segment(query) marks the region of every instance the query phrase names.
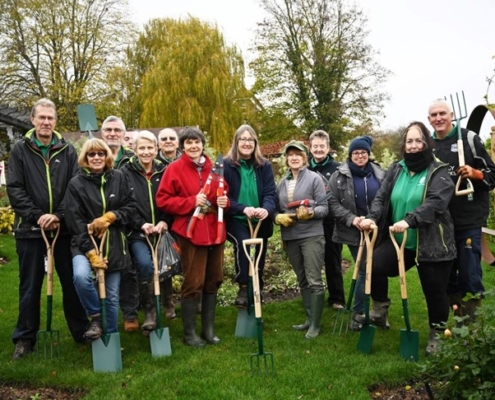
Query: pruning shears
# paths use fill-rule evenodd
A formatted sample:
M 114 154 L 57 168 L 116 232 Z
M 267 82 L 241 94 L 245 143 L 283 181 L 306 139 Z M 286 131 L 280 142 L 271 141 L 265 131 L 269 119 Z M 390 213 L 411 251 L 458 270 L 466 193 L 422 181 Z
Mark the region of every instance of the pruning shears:
M 219 178 L 219 183 L 217 191 L 217 197 L 225 195 L 224 182 L 224 169 L 223 158 L 221 154 L 217 158 L 215 165 L 215 169 L 217 174 Z M 218 207 L 217 218 L 217 236 L 214 244 L 221 244 L 224 236 L 225 225 L 224 222 L 224 210 L 222 207 Z

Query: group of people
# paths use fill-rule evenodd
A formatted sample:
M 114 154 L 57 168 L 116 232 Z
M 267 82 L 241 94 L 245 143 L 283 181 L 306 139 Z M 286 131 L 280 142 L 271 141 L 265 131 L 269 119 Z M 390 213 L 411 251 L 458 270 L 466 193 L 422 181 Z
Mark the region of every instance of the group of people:
M 340 312 L 346 305 L 342 272 L 342 246 L 347 244 L 355 261 L 364 231 L 378 225 L 379 236 L 374 250 L 371 292 L 373 308 L 370 314 L 373 323 L 388 329 L 388 278 L 399 275 L 391 234 L 400 242 L 404 231 L 408 230 L 405 252 L 406 270 L 416 265 L 427 304 L 430 330 L 427 354 L 437 351 L 437 333 L 445 328 L 451 305 L 457 315 L 473 318 L 484 294 L 481 265 L 481 228 L 486 224 L 489 208 L 489 191 L 495 187 L 495 166 L 477 135 L 474 140 L 476 155 L 469 148 L 466 129 L 461 129 L 465 153 L 465 165 L 459 167 L 457 143 L 458 127 L 454 126 L 452 108 L 443 100 L 434 101 L 427 112 L 434 134 L 421 122 L 412 122 L 404 131 L 401 142 L 401 159 L 385 170 L 370 159 L 373 140 L 368 136 L 357 137 L 350 143 L 347 160 L 340 165 L 330 154 L 330 136 L 321 129 L 309 135 L 310 146 L 293 139 L 283 149 L 287 174 L 276 184 L 270 161 L 262 155 L 256 132 L 248 125 L 241 125 L 235 132 L 231 148 L 219 166 L 205 154 L 205 135 L 196 127 L 184 127 L 179 136 L 174 129 L 163 129 L 157 136 L 146 130 L 127 135 L 123 120 L 110 115 L 102 124 L 102 139 L 87 139 L 80 154 L 55 130 L 57 115 L 54 103 L 44 98 L 34 104 L 31 114 L 33 128 L 12 149 L 8 167 L 7 190 L 15 215 L 16 248 L 19 258 L 19 316 L 12 338 L 15 345 L 14 359 L 22 358 L 33 350 L 40 324 L 39 301 L 43 282 L 46 248 L 41 229 L 51 238 L 60 230 L 55 252 L 55 265 L 62 287 L 64 312 L 72 336 L 78 342 L 89 342 L 102 336 L 101 304 L 94 282 L 94 270 L 105 270 L 108 334 L 118 331 L 119 307 L 122 311 L 125 331 L 142 330 L 145 334 L 156 328 L 156 311 L 153 299 L 153 262 L 148 240 L 155 244 L 159 234 L 171 231 L 180 247 L 183 276 L 180 301 L 184 344 L 196 347 L 220 343 L 214 329 L 217 294 L 223 280 L 224 242 L 233 243 L 236 281 L 239 287 L 234 306 L 248 308 L 249 262 L 241 243 L 252 236 L 250 225 L 260 225 L 258 236 L 263 239 L 262 253 L 258 264 L 261 290 L 268 238 L 272 237 L 274 224 L 280 225 L 282 239 L 300 289 L 306 320 L 291 327 L 305 332 L 305 339 L 318 337 L 327 286 L 329 306 Z M 364 323 L 364 294 L 365 262 L 360 264 L 349 329 L 360 330 Z M 175 318 L 172 280 L 161 281 L 163 306 L 167 317 Z M 475 191 L 465 196 L 453 196 L 456 180 L 472 180 Z M 139 328 L 138 308 L 144 309 L 144 321 Z M 220 210 L 225 214 L 225 225 L 218 222 Z M 201 333 L 197 334 L 196 321 L 200 313 Z M 212 177 L 222 167 L 225 178 Z

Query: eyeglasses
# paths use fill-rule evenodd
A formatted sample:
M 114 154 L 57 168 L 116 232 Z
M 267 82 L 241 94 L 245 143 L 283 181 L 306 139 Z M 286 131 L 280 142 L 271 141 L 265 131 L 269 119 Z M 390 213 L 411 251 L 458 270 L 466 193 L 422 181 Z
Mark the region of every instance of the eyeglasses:
M 161 137 L 160 140 L 161 141 L 167 141 L 165 140 L 174 141 L 178 139 L 175 137 L 169 137 L 163 136 L 165 137 Z
M 369 154 L 365 151 L 356 151 L 351 153 L 352 156 L 361 157 L 365 157 L 363 156 L 367 155 Z
M 253 138 L 240 138 L 239 141 L 241 142 L 250 143 L 254 143 L 255 141 L 255 139 Z
M 107 133 L 111 133 L 113 131 L 116 133 L 122 133 L 123 130 L 120 128 L 105 128 L 104 127 L 103 132 Z
M 106 157 L 106 152 L 89 152 L 88 154 L 87 152 L 87 157 L 90 158 L 94 158 L 96 156 L 100 157 L 98 158 L 102 158 Z

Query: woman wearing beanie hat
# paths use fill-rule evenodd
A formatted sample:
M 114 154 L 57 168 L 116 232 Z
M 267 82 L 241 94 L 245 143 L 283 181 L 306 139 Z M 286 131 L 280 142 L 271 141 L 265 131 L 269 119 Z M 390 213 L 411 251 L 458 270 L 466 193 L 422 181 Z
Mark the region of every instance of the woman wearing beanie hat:
M 379 228 L 379 238 L 373 254 L 373 267 L 371 283 L 371 295 L 374 304 L 370 317 L 376 324 L 380 324 L 386 317 L 390 303 L 388 296 L 388 277 L 399 275 L 395 248 L 390 238 L 390 233 L 395 234 L 400 244 L 404 233 L 408 229 L 404 255 L 406 271 L 416 265 L 427 305 L 430 330 L 426 351 L 427 356 L 435 353 L 438 348 L 437 335 L 445 329 L 449 314 L 449 304 L 447 289 L 450 273 L 456 254 L 453 222 L 449 210 L 449 203 L 454 191 L 454 184 L 448 173 L 448 164 L 437 161 L 433 154 L 433 141 L 427 128 L 420 122 L 414 122 L 406 128 L 401 144 L 402 160 L 391 165 L 372 204 L 370 213 L 360 224 L 360 228 L 368 230 L 375 223 Z
M 291 141 L 285 146 L 284 151 L 289 172 L 280 182 L 277 187 L 278 205 L 275 215 L 275 223 L 281 226 L 281 235 L 284 242 L 290 263 L 297 277 L 307 318 L 303 324 L 293 325 L 293 329 L 300 330 L 306 330 L 305 339 L 313 339 L 319 335 L 321 318 L 324 304 L 325 288 L 322 278 L 321 268 L 324 263 L 324 248 L 325 242 L 322 221 L 328 212 L 328 202 L 322 200 L 326 195 L 324 183 L 320 176 L 307 168 L 309 150 L 301 141 Z M 291 202 L 301 202 L 306 200 L 308 204 L 297 207 L 289 206 Z
M 373 139 L 368 136 L 354 138 L 349 147 L 349 157 L 330 178 L 329 190 L 332 195 L 329 201 L 330 213 L 335 216 L 336 224 L 332 238 L 335 243 L 347 244 L 354 259 L 356 261 L 360 240 L 360 229 L 359 225 L 364 216 L 368 215 L 373 200 L 385 175 L 384 171 L 375 163 L 369 160 Z M 355 289 L 353 310 L 349 324 L 349 330 L 360 330 L 364 321 L 364 301 L 365 261 L 359 267 L 359 273 Z M 364 253 L 361 260 L 366 260 Z M 389 325 L 387 320 L 385 326 Z

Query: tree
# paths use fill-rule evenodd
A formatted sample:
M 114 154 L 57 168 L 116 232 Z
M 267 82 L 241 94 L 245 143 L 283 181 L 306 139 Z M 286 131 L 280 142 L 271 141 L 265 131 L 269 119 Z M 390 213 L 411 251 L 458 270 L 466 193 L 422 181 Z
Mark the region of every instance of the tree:
M 269 15 L 258 26 L 254 45 L 257 56 L 251 64 L 256 80 L 252 91 L 266 106 L 281 110 L 307 134 L 316 129 L 323 129 L 331 132 L 332 146 L 344 143 L 347 131 L 361 125 L 369 125 L 373 116 L 378 117 L 387 97 L 380 89 L 389 72 L 373 60 L 376 54 L 366 40 L 366 18 L 355 5 L 349 5 L 343 0 L 260 0 L 261 5 Z
M 77 130 L 76 106 L 81 103 L 102 101 L 107 92 L 106 80 L 112 67 L 122 59 L 122 52 L 125 48 L 127 40 L 133 38 L 135 28 L 129 20 L 126 1 L 118 0 L 2 0 L 2 11 L 0 15 L 0 75 L 2 79 L 0 90 L 0 101 L 27 107 L 31 106 L 34 101 L 42 97 L 48 97 L 57 105 L 59 117 L 58 129 Z
M 191 17 L 186 20 L 160 19 L 151 20 L 145 27 L 139 38 L 135 51 L 135 56 L 132 61 L 137 74 L 142 74 L 142 82 L 139 88 L 138 105 L 142 111 L 138 125 L 147 127 L 199 125 L 202 130 L 208 133 L 209 145 L 218 149 L 226 150 L 230 144 L 233 132 L 243 121 L 243 106 L 241 100 L 250 96 L 244 85 L 244 66 L 242 58 L 236 47 L 228 47 L 217 27 Z

